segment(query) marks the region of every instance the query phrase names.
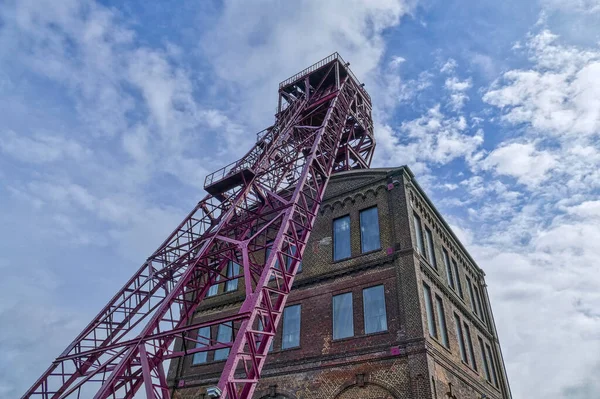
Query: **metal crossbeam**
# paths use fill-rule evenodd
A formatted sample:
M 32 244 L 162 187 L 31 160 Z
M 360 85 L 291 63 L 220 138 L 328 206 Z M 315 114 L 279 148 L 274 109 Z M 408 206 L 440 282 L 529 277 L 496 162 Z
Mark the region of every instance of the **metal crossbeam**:
M 279 103 L 275 124 L 258 135 L 257 143 L 244 157 L 208 176 L 205 183 L 210 194 L 202 200 L 114 297 L 25 394 L 22 398 L 61 398 L 130 399 L 142 390 L 148 399 L 169 398 L 170 392 L 163 367 L 164 361 L 203 352 L 229 348 L 230 352 L 218 383 L 223 399 L 250 399 L 258 381 L 316 218 L 329 178 L 333 172 L 369 167 L 375 146 L 371 116 L 370 98 L 337 53 L 281 83 L 279 91 Z M 211 286 L 238 278 L 243 279 L 245 298 L 237 314 L 208 321 L 195 321 L 194 316 Z M 229 343 L 197 336 L 199 329 L 216 325 L 231 327 L 233 339 Z M 240 274 L 227 276 L 227 266 L 233 263 L 240 265 Z

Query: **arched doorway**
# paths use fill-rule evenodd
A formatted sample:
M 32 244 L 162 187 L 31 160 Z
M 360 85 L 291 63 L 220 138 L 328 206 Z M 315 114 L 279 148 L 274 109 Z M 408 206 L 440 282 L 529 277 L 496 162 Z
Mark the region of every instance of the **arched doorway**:
M 389 391 L 381 386 L 370 383 L 360 387 L 357 385 L 353 385 L 345 389 L 336 396 L 335 399 L 358 399 L 356 398 L 365 399 L 397 399 L 397 397 Z

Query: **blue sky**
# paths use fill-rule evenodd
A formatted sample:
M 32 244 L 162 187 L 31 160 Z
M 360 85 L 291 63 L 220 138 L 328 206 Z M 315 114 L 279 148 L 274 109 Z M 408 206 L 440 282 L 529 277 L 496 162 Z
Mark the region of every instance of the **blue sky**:
M 365 84 L 373 99 L 378 146 L 374 166 L 409 166 L 485 271 L 514 397 L 585 398 L 600 397 L 600 277 L 597 261 L 600 257 L 600 170 L 600 4 L 598 0 L 478 1 L 359 0 L 303 1 L 164 1 L 6 0 L 0 6 L 0 269 L 0 397 L 18 397 L 63 349 L 202 196 L 204 175 L 235 159 L 249 148 L 256 132 L 272 123 L 278 82 L 333 52 L 338 50 Z

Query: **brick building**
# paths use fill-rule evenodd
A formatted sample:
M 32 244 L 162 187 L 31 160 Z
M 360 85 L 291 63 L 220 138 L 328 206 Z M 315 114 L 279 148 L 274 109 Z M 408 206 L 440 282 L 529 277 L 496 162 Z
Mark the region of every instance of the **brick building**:
M 254 398 L 361 399 L 447 398 L 468 399 L 511 397 L 482 270 L 478 267 L 422 190 L 407 167 L 341 172 L 332 177 L 303 258 L 302 270 L 298 273 L 258 388 Z M 229 349 L 225 348 L 191 355 L 172 361 L 168 378 L 176 398 L 204 398 L 206 387 L 216 384 Z M 235 313 L 243 299 L 243 282 L 241 278 L 214 286 L 198 311 L 195 322 Z M 232 329 L 225 324 L 200 333 L 223 342 L 231 339 Z

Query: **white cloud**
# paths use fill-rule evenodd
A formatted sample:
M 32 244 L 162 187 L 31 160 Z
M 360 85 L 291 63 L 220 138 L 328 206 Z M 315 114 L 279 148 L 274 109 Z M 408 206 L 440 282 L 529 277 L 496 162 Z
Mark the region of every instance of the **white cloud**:
M 600 51 L 592 51 L 557 44 L 557 36 L 545 30 L 531 38 L 527 46 L 535 68 L 527 70 L 513 70 L 506 72 L 496 86 L 483 96 L 484 101 L 504 110 L 503 119 L 512 124 L 526 123 L 538 131 L 562 137 L 593 136 L 598 135 L 600 128 Z
M 565 12 L 581 12 L 585 13 L 592 14 L 600 12 L 600 2 L 596 0 L 542 0 L 542 4 L 549 9 L 559 10 Z
M 556 160 L 553 155 L 546 151 L 540 151 L 536 150 L 535 145 L 531 143 L 519 144 L 521 143 L 511 143 L 495 149 L 482 161 L 481 165 L 485 168 L 494 170 L 497 174 L 506 175 L 514 177 L 521 183 L 533 188 L 538 185 L 549 177 L 549 172 L 556 164 Z
M 266 0 L 258 7 L 250 2 L 224 1 L 223 12 L 218 19 L 213 30 L 202 38 L 202 47 L 211 59 L 217 74 L 225 85 L 228 81 L 239 94 L 240 112 L 258 128 L 272 122 L 272 113 L 268 104 L 276 105 L 277 84 L 287 77 L 336 51 L 347 61 L 358 78 L 367 83 L 367 88 L 377 85 L 374 73 L 384 53 L 385 43 L 382 35 L 383 31 L 398 24 L 401 17 L 412 9 L 414 1 L 394 0 L 375 0 L 366 2 L 358 0 L 339 0 L 323 2 L 318 0 L 308 0 L 292 2 L 284 7 L 278 1 Z M 374 88 L 370 93 L 377 95 Z
M 458 65 L 455 59 L 449 58 L 447 62 L 441 67 L 440 72 L 443 73 L 453 73 L 457 67 Z
M 600 201 L 596 200 L 591 201 L 585 201 L 575 206 L 569 207 L 566 209 L 568 213 L 585 219 L 596 219 L 600 218 Z
M 38 134 L 32 137 L 20 136 L 15 131 L 5 131 L 0 133 L 0 150 L 6 155 L 17 159 L 24 162 L 35 163 L 45 163 L 58 161 L 67 158 L 71 158 L 75 160 L 82 160 L 91 154 L 90 150 L 83 147 L 77 142 L 73 140 L 58 136 Z
M 461 110 L 469 99 L 468 95 L 466 93 L 472 86 L 472 82 L 470 78 L 461 82 L 455 75 L 451 77 L 446 79 L 445 84 L 445 89 L 450 92 L 450 101 L 449 101 L 451 109 L 457 112 Z
M 455 117 L 449 117 L 440 112 L 440 106 L 436 105 L 424 115 L 416 119 L 402 123 L 395 132 L 389 125 L 376 125 L 378 145 L 376 155 L 376 161 L 378 165 L 407 164 L 418 173 L 427 170 L 426 164 L 438 165 L 447 163 L 458 158 L 470 159 L 483 142 L 483 130 L 471 131 L 468 127 L 465 118 L 461 116 Z
M 451 91 L 458 91 L 463 92 L 471 88 L 472 84 L 471 79 L 468 79 L 464 81 L 460 81 L 457 77 L 452 77 L 445 80 L 445 88 Z

